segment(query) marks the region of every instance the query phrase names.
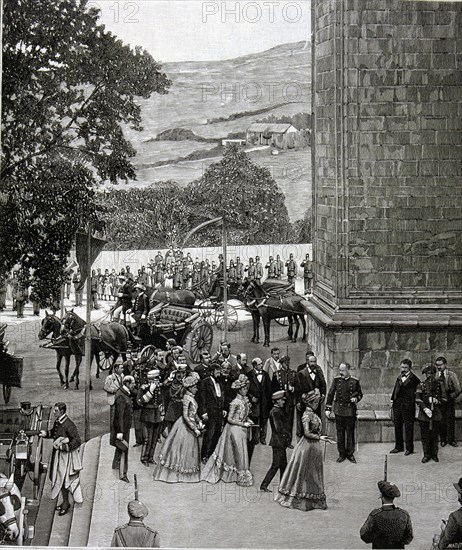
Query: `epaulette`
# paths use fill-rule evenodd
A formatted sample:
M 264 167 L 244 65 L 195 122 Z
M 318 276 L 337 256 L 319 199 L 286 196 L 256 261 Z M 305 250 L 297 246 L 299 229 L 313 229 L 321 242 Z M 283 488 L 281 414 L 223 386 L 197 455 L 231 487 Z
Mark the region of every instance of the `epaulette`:
M 152 533 L 154 533 L 157 537 L 158 533 L 158 532 L 150 527 L 146 525 L 145 524 L 146 529 Z
M 341 379 L 343 378 L 339 375 L 337 376 L 335 376 L 334 379 Z
M 115 528 L 115 531 L 119 531 L 128 527 L 130 525 L 127 523 L 123 525 Z
M 359 379 L 353 376 L 351 376 L 351 379 L 358 381 L 359 381 Z
M 370 513 L 371 516 L 374 516 L 381 512 L 382 512 L 382 508 L 377 508 L 379 509 L 375 509 L 372 511 Z

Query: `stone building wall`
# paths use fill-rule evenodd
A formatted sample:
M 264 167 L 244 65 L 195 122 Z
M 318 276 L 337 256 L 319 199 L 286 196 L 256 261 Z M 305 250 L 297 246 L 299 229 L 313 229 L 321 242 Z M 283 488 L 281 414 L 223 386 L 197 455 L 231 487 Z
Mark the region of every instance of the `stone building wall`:
M 314 77 L 315 153 L 313 197 L 315 273 L 315 294 L 319 300 L 333 307 L 388 304 L 461 304 L 462 295 L 462 3 L 424 2 L 396 0 L 317 0 L 313 2 L 315 23 L 315 72 Z

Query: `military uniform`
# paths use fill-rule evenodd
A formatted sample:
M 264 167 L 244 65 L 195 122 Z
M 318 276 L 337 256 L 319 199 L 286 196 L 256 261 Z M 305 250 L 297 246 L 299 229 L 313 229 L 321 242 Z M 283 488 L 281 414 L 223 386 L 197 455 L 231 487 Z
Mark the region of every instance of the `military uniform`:
M 250 281 L 255 281 L 256 277 L 256 269 L 252 259 L 249 260 L 249 264 L 245 269 L 245 270 L 247 273 L 247 279 Z
M 372 549 L 402 549 L 413 540 L 413 533 L 410 515 L 408 512 L 395 506 L 394 504 L 384 504 L 382 507 L 374 510 L 370 513 L 360 532 L 361 539 L 366 543 L 372 543 Z
M 269 262 L 265 266 L 268 271 L 268 278 L 273 279 L 277 278 L 278 268 L 276 261 L 275 261 L 271 258 Z
M 445 528 L 440 538 L 438 548 L 441 550 L 448 548 L 449 545 L 455 545 L 452 547 L 458 548 L 462 548 L 462 507 L 455 511 L 450 514 Z
M 295 261 L 291 258 L 286 262 L 287 274 L 289 283 L 293 283 L 296 277 L 297 269 L 297 265 Z
M 282 279 L 284 272 L 284 262 L 280 259 L 276 259 L 277 271 L 277 277 L 278 279 Z
M 263 266 L 259 259 L 258 257 L 255 266 L 255 279 L 257 283 L 257 284 L 261 285 L 261 280 L 264 274 L 263 270 Z
M 228 271 L 228 281 L 230 289 L 230 293 L 234 295 L 237 291 L 237 270 L 234 264 L 235 263 L 231 263 L 229 268 Z
M 292 439 L 293 423 L 294 419 L 295 403 L 295 385 L 296 373 L 289 368 L 287 369 L 281 368 L 273 374 L 271 382 L 271 391 L 273 394 L 279 391 L 284 390 L 286 397 L 286 401 L 283 409 L 287 419 L 287 428 L 290 433 L 290 442 Z
M 300 264 L 301 266 L 304 270 L 304 290 L 305 294 L 309 293 L 311 290 L 311 285 L 313 276 L 312 269 L 312 262 L 307 258 Z
M 244 277 L 244 264 L 243 266 L 242 262 L 239 261 L 235 263 L 236 267 L 236 282 L 239 286 L 242 284 Z
M 148 513 L 147 508 L 139 501 L 135 500 L 130 502 L 128 506 L 128 511 L 130 518 L 128 523 L 115 529 L 110 547 L 135 547 L 160 548 L 160 541 L 158 533 L 143 523 L 143 519 Z
M 446 391 L 443 383 L 432 376 L 420 382 L 416 391 L 416 402 L 419 408 L 418 417 L 421 433 L 421 437 L 424 456 L 423 461 L 428 462 L 431 458 L 438 462 L 438 442 L 439 424 L 442 418 L 442 414 L 440 408 L 442 401 L 446 401 Z M 427 415 L 426 410 L 433 410 L 431 418 Z M 439 402 L 431 404 L 430 398 L 436 399 Z
M 337 376 L 333 381 L 327 396 L 326 403 L 326 412 L 331 410 L 333 405 L 333 411 L 335 415 L 336 428 L 337 432 L 337 445 L 340 458 L 352 458 L 354 453 L 355 443 L 355 430 L 357 410 L 356 403 L 351 402 L 351 398 L 356 398 L 358 403 L 363 396 L 359 380 L 351 376 L 347 379 Z
M 141 462 L 154 462 L 154 455 L 155 449 L 161 430 L 162 424 L 164 417 L 164 407 L 160 385 L 159 383 L 153 392 L 150 391 L 150 385 L 144 385 L 138 390 L 137 401 L 141 408 L 140 418 L 143 428 L 143 446 L 140 458 Z

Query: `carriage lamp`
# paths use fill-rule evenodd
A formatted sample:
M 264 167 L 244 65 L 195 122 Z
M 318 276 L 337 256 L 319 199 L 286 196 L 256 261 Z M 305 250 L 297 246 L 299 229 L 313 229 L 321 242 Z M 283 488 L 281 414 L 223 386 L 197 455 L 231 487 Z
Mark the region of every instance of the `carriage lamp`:
M 15 456 L 17 460 L 27 460 L 28 458 L 29 441 L 28 437 L 25 432 L 21 430 L 18 435 L 16 439 L 15 450 Z

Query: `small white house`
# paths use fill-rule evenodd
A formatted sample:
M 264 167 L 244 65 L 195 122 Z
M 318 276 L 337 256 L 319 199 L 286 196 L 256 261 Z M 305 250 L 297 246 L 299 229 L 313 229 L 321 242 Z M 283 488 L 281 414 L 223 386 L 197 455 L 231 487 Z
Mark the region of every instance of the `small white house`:
M 283 148 L 287 141 L 287 136 L 298 133 L 298 130 L 291 123 L 252 123 L 247 130 L 246 135 L 248 145 L 268 145 Z
M 244 146 L 246 143 L 246 139 L 223 139 L 222 142 L 222 146 L 226 146 L 231 144 L 235 144 L 239 146 Z

